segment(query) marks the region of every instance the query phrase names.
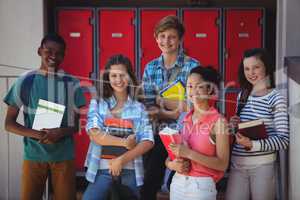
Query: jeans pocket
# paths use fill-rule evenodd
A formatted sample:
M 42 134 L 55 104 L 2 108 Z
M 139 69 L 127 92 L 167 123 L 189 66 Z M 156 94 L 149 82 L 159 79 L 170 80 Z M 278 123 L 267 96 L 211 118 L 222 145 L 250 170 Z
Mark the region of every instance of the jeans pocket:
M 215 194 L 217 193 L 216 186 L 213 180 L 207 179 L 200 179 L 196 181 L 197 185 L 197 189 L 200 191 L 207 192 L 205 193 Z

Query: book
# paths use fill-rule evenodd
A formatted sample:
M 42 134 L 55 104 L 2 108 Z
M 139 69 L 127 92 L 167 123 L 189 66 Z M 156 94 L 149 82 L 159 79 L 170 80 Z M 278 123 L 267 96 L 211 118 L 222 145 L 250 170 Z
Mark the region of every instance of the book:
M 160 94 L 161 97 L 172 100 L 179 100 L 181 101 L 185 99 L 185 90 L 184 86 L 180 80 L 177 80 L 165 88 L 161 90 L 159 94 Z
M 41 99 L 39 99 L 37 108 L 35 114 L 32 129 L 36 130 L 40 130 L 44 128 L 59 128 L 61 125 L 65 109 L 65 106 L 60 104 L 55 103 Z
M 261 119 L 257 119 L 259 120 L 253 120 L 245 122 L 242 122 L 238 124 L 238 132 L 239 132 L 243 135 L 253 140 L 264 139 L 268 137 L 264 123 L 265 122 Z
M 112 118 L 106 118 L 104 121 L 104 131 L 110 135 L 122 138 L 125 138 L 132 134 L 134 134 L 132 121 L 128 119 Z M 128 151 L 128 149 L 124 147 L 118 146 L 113 146 L 107 145 L 109 146 L 102 146 L 101 157 L 101 158 L 106 159 L 112 159 L 117 157 L 123 154 Z
M 170 143 L 181 144 L 182 142 L 182 138 L 178 131 L 178 130 L 173 129 L 168 127 L 166 127 L 160 131 L 159 134 L 159 135 L 164 146 L 168 153 L 170 160 L 174 160 L 176 156 L 174 154 L 169 147 Z

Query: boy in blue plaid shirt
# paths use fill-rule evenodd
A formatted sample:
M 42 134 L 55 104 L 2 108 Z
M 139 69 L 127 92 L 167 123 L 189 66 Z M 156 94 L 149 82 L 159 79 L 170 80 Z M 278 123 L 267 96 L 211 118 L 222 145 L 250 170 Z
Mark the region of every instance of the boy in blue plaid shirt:
M 177 17 L 170 15 L 160 20 L 155 26 L 154 35 L 158 46 L 162 52 L 161 56 L 153 60 L 146 65 L 143 77 L 143 86 L 145 98 L 145 102 L 149 116 L 155 128 L 155 147 L 146 155 L 145 164 L 145 169 L 144 184 L 141 191 L 141 196 L 143 200 L 155 200 L 157 191 L 160 189 L 165 171 L 165 166 L 164 162 L 167 157 L 167 153 L 163 146 L 157 133 L 162 128 L 167 125 L 176 129 L 176 121 L 182 111 L 186 110 L 186 103 L 183 101 L 168 100 L 160 98 L 158 93 L 169 85 L 179 80 L 185 85 L 187 77 L 191 69 L 199 65 L 198 61 L 185 55 L 180 48 L 180 45 L 185 31 L 183 25 L 179 21 Z

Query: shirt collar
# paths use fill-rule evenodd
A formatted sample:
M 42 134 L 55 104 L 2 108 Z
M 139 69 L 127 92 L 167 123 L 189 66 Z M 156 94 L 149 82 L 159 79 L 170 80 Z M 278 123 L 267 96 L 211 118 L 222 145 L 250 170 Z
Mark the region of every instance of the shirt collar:
M 117 101 L 114 95 L 112 95 L 108 100 L 109 107 L 110 109 L 114 108 L 117 104 Z M 126 106 L 128 104 L 132 103 L 133 100 L 132 99 L 128 94 L 127 100 L 124 106 Z
M 181 67 L 185 66 L 184 65 L 184 54 L 182 50 L 179 50 L 179 52 L 177 56 L 176 63 L 175 61 L 174 66 Z M 158 59 L 158 67 L 165 69 L 164 68 L 163 56 L 162 53 Z
M 208 111 L 210 112 L 210 113 L 199 121 L 196 123 L 200 123 L 204 121 L 203 120 L 205 121 L 207 118 L 218 113 L 218 112 L 214 107 L 210 107 Z M 188 123 L 192 122 L 192 116 L 194 112 L 194 109 L 191 109 L 191 111 L 189 111 L 186 115 L 183 120 L 184 123 Z

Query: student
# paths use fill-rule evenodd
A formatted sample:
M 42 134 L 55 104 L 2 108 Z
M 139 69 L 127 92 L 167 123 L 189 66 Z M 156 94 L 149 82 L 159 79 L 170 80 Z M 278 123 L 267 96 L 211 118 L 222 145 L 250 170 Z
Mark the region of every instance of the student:
M 233 147 L 231 159 L 231 166 L 226 194 L 226 199 L 231 200 L 249 199 L 251 197 L 252 200 L 274 200 L 276 191 L 275 184 L 275 176 L 276 152 L 281 149 L 287 149 L 289 142 L 289 136 L 287 106 L 285 99 L 274 87 L 274 81 L 273 76 L 274 70 L 271 64 L 270 58 L 265 49 L 257 48 L 245 51 L 239 69 L 239 81 L 242 90 L 238 97 L 239 106 L 238 115 L 231 118 L 231 124 L 235 127 L 239 121 L 243 122 L 262 118 L 265 124 L 268 137 L 267 139 L 252 140 L 238 133 L 236 135 L 236 141 Z
M 61 200 L 73 200 L 75 197 L 75 174 L 74 151 L 73 134 L 78 131 L 79 115 L 78 108 L 85 106 L 85 101 L 82 90 L 79 86 L 79 81 L 61 70 L 58 71 L 60 65 L 63 60 L 65 54 L 66 44 L 61 36 L 54 34 L 49 34 L 44 37 L 38 50 L 38 54 L 41 58 L 41 64 L 39 69 L 30 72 L 18 78 L 4 99 L 4 101 L 8 106 L 5 123 L 6 130 L 19 135 L 24 136 L 24 157 L 22 173 L 21 192 L 21 200 L 40 200 L 42 197 L 49 171 L 51 175 L 51 184 L 53 188 L 54 195 L 54 199 Z M 64 105 L 65 109 L 61 125 L 59 128 L 36 130 L 32 129 L 35 115 L 39 99 L 41 99 Z M 16 120 L 22 105 L 24 109 L 24 126 L 19 124 Z
M 128 58 L 121 55 L 115 55 L 110 58 L 106 64 L 103 76 L 103 87 L 101 90 L 102 94 L 99 100 L 92 99 L 90 103 L 88 115 L 87 131 L 91 140 L 85 164 L 87 168 L 86 179 L 90 182 L 83 196 L 83 200 L 102 200 L 106 199 L 112 183 L 112 176 L 120 177 L 123 184 L 129 187 L 136 196 L 139 196 L 139 188 L 143 183 L 143 166 L 142 155 L 151 149 L 153 145 L 153 137 L 152 128 L 143 105 L 134 99 L 134 90 L 137 85 L 136 77 L 134 76 L 131 63 Z M 112 117 L 130 120 L 134 125 L 134 135 L 123 138 L 110 135 L 110 133 L 105 131 L 104 122 L 106 119 Z M 102 148 L 108 145 L 125 147 L 129 150 L 120 156 L 113 159 L 107 159 L 101 158 Z
M 229 162 L 229 138 L 227 125 L 225 120 L 221 114 L 212 106 L 210 101 L 216 94 L 220 80 L 220 77 L 217 71 L 211 67 L 203 67 L 199 66 L 191 70 L 190 74 L 188 78 L 186 87 L 188 100 L 193 104 L 193 107 L 185 117 L 183 121 L 183 126 L 181 133 L 183 140 L 183 144 L 177 144 L 171 143 L 170 148 L 177 158 L 172 161 L 166 159 L 166 166 L 171 169 L 176 171 L 171 183 L 170 194 L 170 199 L 173 200 L 187 199 L 192 200 L 215 200 L 217 195 L 216 186 L 216 182 L 222 178 Z
M 164 162 L 167 156 L 167 154 L 157 134 L 159 129 L 163 128 L 163 124 L 173 127 L 176 127 L 176 121 L 184 107 L 186 107 L 184 102 L 170 101 L 161 98 L 160 99 L 158 93 L 170 84 L 178 80 L 179 80 L 185 85 L 187 76 L 190 70 L 200 64 L 194 59 L 185 55 L 180 48 L 180 46 L 184 33 L 184 28 L 176 16 L 166 16 L 155 25 L 154 36 L 158 46 L 161 51 L 161 56 L 153 60 L 146 65 L 143 77 L 143 85 L 145 97 L 145 102 L 149 114 L 155 129 L 155 147 L 146 155 L 145 176 L 144 184 L 141 191 L 142 197 L 143 200 L 152 200 L 156 199 L 156 194 L 161 186 L 165 170 Z

